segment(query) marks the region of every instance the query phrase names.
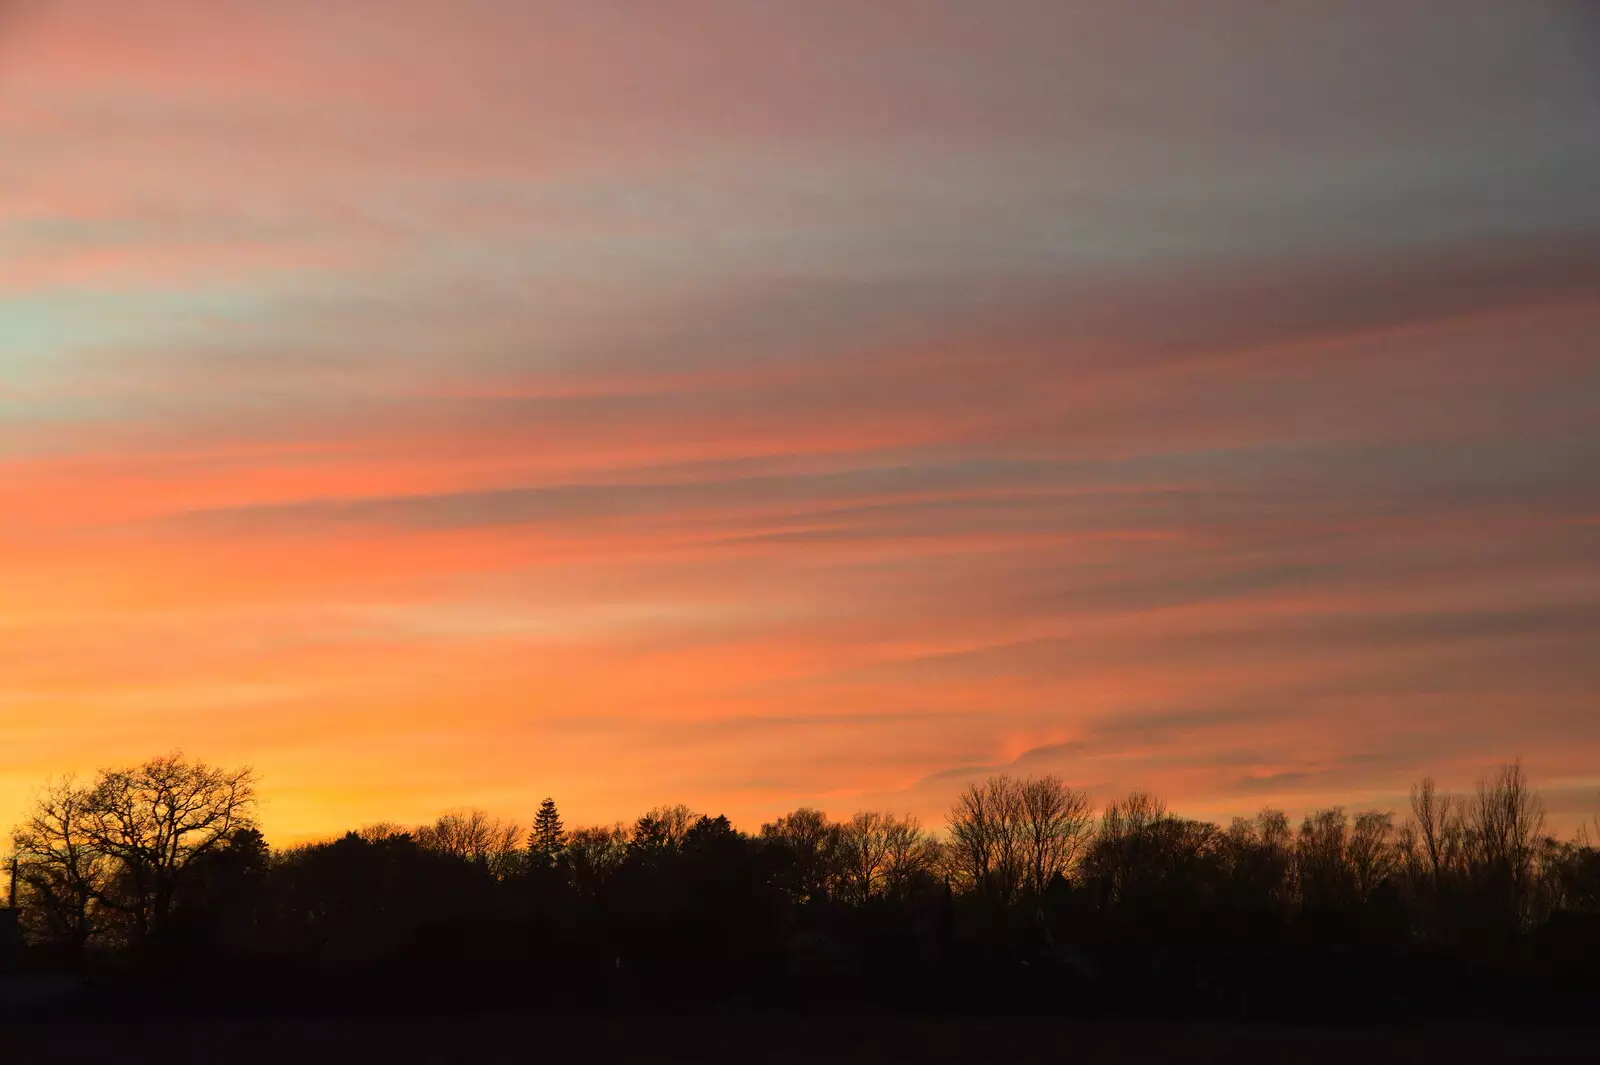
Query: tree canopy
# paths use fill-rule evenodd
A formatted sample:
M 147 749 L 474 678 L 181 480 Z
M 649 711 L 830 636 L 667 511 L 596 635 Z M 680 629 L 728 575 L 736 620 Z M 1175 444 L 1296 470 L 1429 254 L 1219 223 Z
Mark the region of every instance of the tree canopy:
M 1600 856 L 1586 834 L 1564 841 L 1546 833 L 1542 805 L 1521 765 L 1506 765 L 1460 796 L 1419 781 L 1407 811 L 1315 809 L 1295 824 L 1272 808 L 1222 827 L 1173 814 L 1158 797 L 1138 791 L 1095 809 L 1088 795 L 1054 777 L 995 776 L 967 786 L 936 833 L 913 817 L 867 809 L 842 820 L 802 807 L 744 833 L 722 816 L 664 804 L 625 825 L 565 827 L 552 798 L 535 810 L 530 831 L 481 810 L 455 809 L 422 826 L 370 825 L 329 841 L 271 850 L 256 824 L 254 775 L 172 755 L 44 787 L 11 836 L 28 963 L 118 975 L 144 988 L 154 979 L 189 981 L 194 993 L 288 995 L 304 987 L 332 997 L 419 1003 L 493 1000 L 645 1005 L 695 1001 L 756 1006 L 822 1004 L 1295 1018 L 1492 1009 L 1600 992 Z M 1352 1000 L 1349 988 L 1371 985 L 1381 996 Z

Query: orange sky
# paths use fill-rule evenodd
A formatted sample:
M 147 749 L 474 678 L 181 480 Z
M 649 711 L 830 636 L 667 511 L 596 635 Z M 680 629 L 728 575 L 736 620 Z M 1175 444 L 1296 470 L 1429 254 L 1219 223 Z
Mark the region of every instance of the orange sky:
M 799 804 L 915 811 L 936 824 L 956 789 L 989 771 L 1057 772 L 1103 800 L 1140 786 L 1205 817 L 1329 802 L 1394 805 L 1425 771 L 1463 787 L 1487 764 L 1521 754 L 1563 824 L 1600 808 L 1600 134 L 1595 22 L 1559 5 L 1424 4 L 1335 12 L 1239 2 L 1194 15 L 1151 4 L 1019 3 L 1006 21 L 961 4 L 559 5 L 401 0 L 383 5 L 39 0 L 0 7 L 0 825 L 47 779 L 171 750 L 259 769 L 269 834 L 287 840 L 475 804 L 525 821 L 546 793 L 578 824 L 679 800 L 750 826 Z

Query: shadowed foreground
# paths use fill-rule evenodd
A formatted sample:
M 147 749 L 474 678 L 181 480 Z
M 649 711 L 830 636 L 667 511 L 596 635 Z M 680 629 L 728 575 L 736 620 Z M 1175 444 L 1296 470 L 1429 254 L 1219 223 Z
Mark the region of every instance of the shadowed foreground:
M 843 824 L 803 808 L 749 833 L 682 806 L 655 808 L 628 825 L 567 830 L 552 799 L 543 803 L 528 833 L 483 813 L 462 810 L 410 830 L 378 824 L 327 842 L 273 852 L 255 825 L 252 776 L 171 756 L 48 789 L 14 835 L 16 905 L 0 912 L 0 1015 L 58 1011 L 57 1036 L 165 1018 L 172 1030 L 209 1017 L 333 1018 L 326 1039 L 383 1040 L 430 1017 L 611 1016 L 617 1021 L 536 1025 L 539 1041 L 612 1049 L 616 1031 L 649 1014 L 645 1030 L 687 1040 L 693 1054 L 785 1045 L 795 1022 L 750 1022 L 773 1015 L 878 1018 L 857 1033 L 820 1034 L 811 1052 L 830 1058 L 861 1045 L 875 1061 L 907 1034 L 907 1016 L 967 1017 L 975 1026 L 924 1035 L 933 1061 L 995 1017 L 1045 1019 L 1137 1051 L 1140 1022 L 1320 1027 L 1402 1024 L 1590 1024 L 1600 1012 L 1600 848 L 1544 834 L 1542 804 L 1515 763 L 1458 797 L 1419 783 L 1404 826 L 1387 811 L 1314 811 L 1295 832 L 1281 810 L 1221 827 L 1176 816 L 1143 792 L 1109 804 L 1096 819 L 1089 797 L 1054 778 L 994 777 L 963 792 L 940 838 L 905 817 L 863 811 Z M 1281 1061 L 1282 1038 L 1210 1029 L 1226 1048 L 1240 1040 Z M 220 1046 L 256 1045 L 260 1021 L 244 1021 Z M 999 1029 L 1056 1045 L 1042 1021 Z M 681 1017 L 745 1018 L 686 1027 Z M 1424 1060 L 1438 1056 L 1439 1035 L 1421 1047 Z M 342 1027 L 354 1017 L 398 1018 Z M 476 1021 L 440 1029 L 479 1032 Z
M 1152 1025 L 1011 1019 L 737 1017 L 644 1015 L 622 1018 L 493 1015 L 432 1019 L 261 1020 L 213 1021 L 189 1025 L 94 1023 L 74 1028 L 71 1044 L 75 1060 L 271 1063 L 291 1061 L 521 1062 L 573 1056 L 585 1061 L 738 1061 L 796 1063 L 962 1062 L 1187 1063 L 1260 1062 L 1342 1065 L 1429 1062 L 1569 1062 L 1586 1060 L 1600 1044 L 1600 1028 L 1545 1029 L 1426 1027 L 1405 1030 Z M 34 1024 L 8 1031 L 16 1062 L 61 1052 L 61 1031 Z

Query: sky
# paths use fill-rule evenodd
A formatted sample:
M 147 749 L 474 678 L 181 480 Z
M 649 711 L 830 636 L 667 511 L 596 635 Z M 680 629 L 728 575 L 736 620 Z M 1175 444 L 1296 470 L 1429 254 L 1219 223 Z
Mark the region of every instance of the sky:
M 516 3 L 491 0 L 0 0 L 0 824 L 47 780 L 171 751 L 258 771 L 268 836 L 294 840 L 471 805 L 525 821 L 552 794 L 571 823 L 611 821 L 674 800 L 753 826 L 796 805 L 913 812 L 935 826 L 960 787 L 991 772 L 1056 773 L 1104 803 L 1137 786 L 1194 816 L 1398 804 L 1425 772 L 1454 788 L 1519 755 L 1559 821 L 1600 811 L 1600 19 L 1591 5 L 1535 2 L 1099 2 Z

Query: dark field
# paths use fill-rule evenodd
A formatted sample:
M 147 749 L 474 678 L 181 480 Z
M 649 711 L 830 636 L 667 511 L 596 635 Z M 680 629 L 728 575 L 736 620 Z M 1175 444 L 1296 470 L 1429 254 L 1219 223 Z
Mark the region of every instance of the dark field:
M 1312 1065 L 1425 1065 L 1432 1062 L 1571 1063 L 1594 1061 L 1600 1049 L 1600 1026 L 1539 1029 L 1435 1027 L 1398 1029 L 1182 1026 L 1018 1020 L 850 1019 L 650 1016 L 610 1017 L 529 1015 L 435 1019 L 305 1019 L 138 1023 L 67 1022 L 0 1026 L 0 1061 L 278 1063 L 337 1061 L 398 1063 L 595 1062 L 961 1063 L 1210 1063 L 1305 1063 Z

